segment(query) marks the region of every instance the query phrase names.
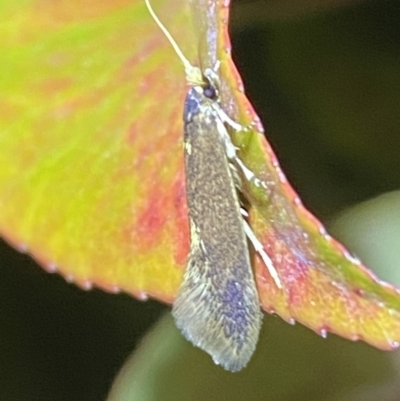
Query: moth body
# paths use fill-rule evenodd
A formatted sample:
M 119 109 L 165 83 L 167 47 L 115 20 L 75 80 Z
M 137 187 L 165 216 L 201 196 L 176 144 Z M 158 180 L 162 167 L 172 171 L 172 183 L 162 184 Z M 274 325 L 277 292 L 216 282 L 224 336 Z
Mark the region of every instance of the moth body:
M 215 362 L 228 370 L 237 371 L 243 368 L 248 362 L 256 347 L 262 320 L 258 296 L 250 260 L 248 244 L 235 180 L 228 156 L 234 148 L 224 123 L 215 109 L 216 99 L 206 97 L 203 86 L 194 86 L 188 92 L 185 103 L 184 118 L 184 136 L 186 187 L 191 237 L 190 253 L 184 278 L 173 307 L 173 313 L 176 323 L 187 339 L 210 354 Z

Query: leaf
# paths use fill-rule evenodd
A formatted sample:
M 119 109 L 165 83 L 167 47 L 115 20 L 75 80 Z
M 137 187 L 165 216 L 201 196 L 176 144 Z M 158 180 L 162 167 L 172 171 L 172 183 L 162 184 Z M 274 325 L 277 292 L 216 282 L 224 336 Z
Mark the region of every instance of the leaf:
M 0 82 L 0 149 L 0 229 L 3 235 L 19 249 L 26 249 L 49 271 L 58 271 L 84 288 L 94 285 L 110 291 L 125 291 L 141 298 L 148 295 L 166 302 L 172 302 L 180 283 L 188 251 L 188 226 L 184 184 L 181 112 L 186 91 L 183 68 L 172 49 L 150 17 L 142 0 L 130 1 L 100 1 L 82 0 L 72 3 L 27 0 L 23 3 L 6 2 L 0 7 L 4 20 L 0 45 L 0 61 L 6 73 Z M 351 339 L 362 339 L 384 349 L 395 348 L 400 340 L 400 297 L 394 288 L 378 280 L 339 244 L 327 235 L 321 224 L 306 211 L 286 180 L 271 149 L 261 134 L 258 119 L 243 93 L 241 80 L 230 58 L 230 45 L 227 31 L 228 7 L 201 0 L 192 3 L 195 28 L 191 26 L 187 3 L 172 0 L 167 2 L 153 1 L 156 11 L 191 60 L 199 60 L 202 68 L 213 67 L 220 61 L 221 95 L 223 107 L 230 116 L 243 125 L 253 124 L 255 128 L 249 134 L 237 133 L 232 136 L 243 163 L 268 185 L 266 189 L 246 182 L 243 191 L 250 203 L 250 221 L 258 236 L 263 242 L 283 282 L 283 290 L 277 289 L 258 257 L 254 256 L 260 299 L 265 310 L 277 313 L 290 322 L 295 319 L 324 335 L 328 330 Z
M 7 23 L 3 29 L 1 45 L 1 63 L 8 68 L 1 84 L 0 186 L 1 190 L 0 225 L 4 236 L 20 249 L 27 248 L 48 271 L 57 270 L 68 279 L 86 288 L 92 283 L 110 291 L 124 290 L 142 298 L 146 293 L 166 301 L 172 300 L 181 276 L 188 247 L 187 213 L 184 195 L 180 119 L 183 98 L 186 89 L 182 67 L 169 44 L 151 19 L 143 1 L 109 1 L 45 2 L 32 0 L 21 6 L 10 3 L 1 11 Z M 167 25 L 181 27 L 181 36 L 191 43 L 191 31 L 183 24 L 189 11 L 183 7 L 169 18 L 166 11 L 175 3 L 154 2 Z

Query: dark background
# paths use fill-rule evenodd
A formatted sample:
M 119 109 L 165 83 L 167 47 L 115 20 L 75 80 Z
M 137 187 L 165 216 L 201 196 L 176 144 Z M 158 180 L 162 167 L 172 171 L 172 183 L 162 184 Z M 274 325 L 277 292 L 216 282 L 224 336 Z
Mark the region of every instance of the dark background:
M 311 210 L 326 222 L 345 207 L 390 190 L 400 188 L 400 1 L 364 1 L 357 5 L 320 12 L 268 15 L 268 2 L 234 2 L 232 34 L 234 58 L 245 83 L 246 91 L 265 125 L 268 137 L 288 177 Z M 29 257 L 18 253 L 2 242 L 0 249 L 0 401 L 60 400 L 98 400 L 104 398 L 113 379 L 127 356 L 165 307 L 154 301 L 140 302 L 125 295 L 111 295 L 95 290 L 86 292 L 66 283 L 61 277 L 44 273 Z M 243 7 L 261 7 L 256 19 L 244 14 Z

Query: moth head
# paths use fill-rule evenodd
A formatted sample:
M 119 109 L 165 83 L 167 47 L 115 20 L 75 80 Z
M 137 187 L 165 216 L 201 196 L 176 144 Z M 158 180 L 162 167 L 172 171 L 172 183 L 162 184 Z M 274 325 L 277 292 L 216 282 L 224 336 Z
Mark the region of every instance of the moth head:
M 204 79 L 204 82 L 202 86 L 203 90 L 203 95 L 211 100 L 216 101 L 220 100 L 219 99 L 219 77 L 217 73 L 217 69 L 213 69 L 207 68 L 204 73 L 203 75 Z

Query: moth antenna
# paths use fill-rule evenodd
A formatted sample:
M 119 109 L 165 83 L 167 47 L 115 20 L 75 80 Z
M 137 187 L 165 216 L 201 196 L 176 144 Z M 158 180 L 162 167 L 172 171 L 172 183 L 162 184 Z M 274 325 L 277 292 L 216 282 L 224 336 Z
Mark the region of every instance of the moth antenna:
M 145 3 L 150 14 L 156 23 L 162 31 L 174 49 L 176 53 L 182 62 L 184 66 L 185 70 L 186 78 L 189 83 L 197 85 L 204 85 L 204 78 L 202 73 L 199 67 L 193 66 L 185 56 L 174 39 L 170 33 L 160 20 L 154 11 L 150 3 L 150 0 L 145 0 Z

